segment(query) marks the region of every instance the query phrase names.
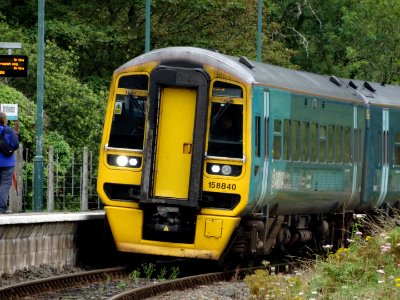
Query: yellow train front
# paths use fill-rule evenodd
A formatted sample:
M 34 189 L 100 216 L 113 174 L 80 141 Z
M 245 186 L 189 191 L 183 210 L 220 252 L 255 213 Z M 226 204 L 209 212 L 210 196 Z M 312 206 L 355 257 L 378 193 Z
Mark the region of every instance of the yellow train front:
M 250 158 L 245 154 L 250 152 L 250 143 L 245 142 L 251 138 L 251 129 L 247 122 L 250 118 L 251 78 L 246 71 L 247 66 L 233 65 L 229 59 L 217 53 L 195 48 L 177 47 L 153 51 L 136 58 L 123 65 L 114 72 L 109 97 L 100 154 L 98 178 L 98 192 L 104 204 L 107 216 L 118 251 L 126 252 L 219 260 L 226 249 L 248 206 Z

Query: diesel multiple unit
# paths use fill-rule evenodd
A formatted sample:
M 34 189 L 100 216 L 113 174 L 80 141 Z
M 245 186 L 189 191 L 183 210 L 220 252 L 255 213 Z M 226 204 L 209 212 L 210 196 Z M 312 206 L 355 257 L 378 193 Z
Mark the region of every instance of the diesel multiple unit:
M 274 249 L 288 249 L 307 242 L 317 245 L 341 243 L 351 229 L 353 212 L 369 211 L 376 208 L 387 209 L 398 204 L 400 199 L 400 88 L 396 86 L 325 76 L 273 66 L 193 47 L 174 47 L 151 51 L 124 64 L 114 72 L 109 97 L 100 152 L 97 190 L 105 206 L 106 214 L 118 249 L 125 252 L 219 260 L 227 253 L 261 255 L 270 253 Z

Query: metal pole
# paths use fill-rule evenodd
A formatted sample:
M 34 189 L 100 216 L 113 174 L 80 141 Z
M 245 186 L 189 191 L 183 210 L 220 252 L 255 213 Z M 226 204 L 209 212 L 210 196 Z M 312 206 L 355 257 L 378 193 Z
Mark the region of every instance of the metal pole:
M 37 110 L 36 133 L 36 155 L 34 159 L 34 196 L 33 211 L 42 211 L 43 191 L 43 176 L 44 170 L 42 150 L 43 144 L 42 145 L 43 117 L 43 100 L 44 78 L 44 20 L 45 0 L 38 0 L 38 52 L 37 75 Z
M 257 61 L 260 62 L 261 62 L 262 58 L 261 59 L 262 43 L 262 4 L 263 0 L 258 0 L 258 21 L 257 44 Z
M 150 50 L 150 4 L 151 0 L 146 0 L 146 15 L 145 35 L 145 52 L 149 52 Z
M 54 146 L 50 146 L 49 148 L 48 159 L 49 157 L 48 166 L 48 176 L 47 193 L 48 197 L 47 198 L 47 211 L 49 212 L 53 212 L 54 210 L 54 171 Z

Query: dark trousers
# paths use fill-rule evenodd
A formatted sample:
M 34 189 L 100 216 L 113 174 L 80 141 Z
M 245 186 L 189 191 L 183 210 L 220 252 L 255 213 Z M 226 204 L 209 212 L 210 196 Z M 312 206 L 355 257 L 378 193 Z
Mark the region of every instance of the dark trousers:
M 10 188 L 12 184 L 12 180 L 14 169 L 14 167 L 0 167 L 0 213 L 3 213 L 7 211 L 7 204 L 9 193 Z

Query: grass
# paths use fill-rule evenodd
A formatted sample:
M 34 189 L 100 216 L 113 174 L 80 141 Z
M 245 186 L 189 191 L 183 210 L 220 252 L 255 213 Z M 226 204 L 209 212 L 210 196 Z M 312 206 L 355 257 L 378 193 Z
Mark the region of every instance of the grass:
M 251 291 L 251 299 L 276 299 L 311 300 L 328 299 L 332 300 L 361 299 L 390 299 L 400 299 L 400 215 L 396 213 L 395 217 L 380 216 L 374 220 L 364 217 L 356 219 L 353 233 L 348 248 L 340 248 L 334 252 L 330 252 L 330 246 L 325 247 L 328 253 L 325 258 L 318 257 L 315 261 L 307 263 L 301 271 L 297 271 L 295 275 L 271 274 L 270 270 L 260 270 L 244 278 Z M 366 234 L 361 227 L 366 229 L 370 234 Z

